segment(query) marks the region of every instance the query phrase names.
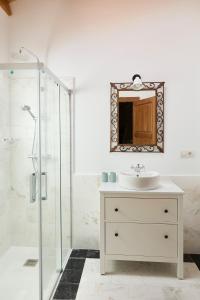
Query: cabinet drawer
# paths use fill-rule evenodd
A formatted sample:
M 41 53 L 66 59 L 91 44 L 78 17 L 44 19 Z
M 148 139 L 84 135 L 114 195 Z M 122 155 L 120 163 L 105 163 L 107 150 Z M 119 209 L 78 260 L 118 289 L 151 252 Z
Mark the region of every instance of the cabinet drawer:
M 173 258 L 177 257 L 177 225 L 157 224 L 150 224 L 128 223 L 106 223 L 106 254 L 121 255 L 130 255 L 147 256 L 151 256 L 168 257 Z
M 149 199 L 139 198 L 105 198 L 105 220 L 112 222 L 127 222 L 134 221 L 149 222 L 158 223 L 156 222 L 165 223 L 177 223 L 177 199 L 160 199 L 162 198 L 157 199 L 153 198 Z

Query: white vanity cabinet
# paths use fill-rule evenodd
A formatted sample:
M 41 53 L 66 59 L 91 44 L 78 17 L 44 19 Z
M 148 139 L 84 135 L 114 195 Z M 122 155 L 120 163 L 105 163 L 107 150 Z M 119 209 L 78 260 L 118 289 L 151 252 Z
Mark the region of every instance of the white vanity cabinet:
M 129 260 L 174 263 L 177 263 L 177 277 L 183 279 L 183 191 L 171 181 L 166 181 L 161 183 L 160 187 L 154 190 L 142 191 L 127 190 L 119 187 L 117 183 L 105 183 L 100 186 L 100 262 L 101 274 L 106 274 L 106 260 Z

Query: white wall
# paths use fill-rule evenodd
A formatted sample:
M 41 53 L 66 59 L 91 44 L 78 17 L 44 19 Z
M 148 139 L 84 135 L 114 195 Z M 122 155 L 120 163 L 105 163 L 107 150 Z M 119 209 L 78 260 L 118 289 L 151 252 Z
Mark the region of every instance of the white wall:
M 13 5 L 14 16 L 11 21 L 11 51 L 15 51 L 22 45 L 30 48 L 38 54 L 41 59 L 47 61 L 50 68 L 57 74 L 61 76 L 71 75 L 76 77 L 75 122 L 75 173 L 84 175 L 83 182 L 90 188 L 89 180 L 86 174 L 94 174 L 106 170 L 120 170 L 129 167 L 131 163 L 142 162 L 150 169 L 156 169 L 162 174 L 191 176 L 200 174 L 200 126 L 199 122 L 200 108 L 199 94 L 200 46 L 199 30 L 200 26 L 200 2 L 196 0 L 187 1 L 171 0 L 163 2 L 162 0 L 140 1 L 126 0 L 122 1 L 106 0 L 101 1 L 97 0 L 62 0 L 56 1 L 46 0 L 42 1 L 18 0 Z M 145 81 L 166 81 L 165 98 L 165 154 L 109 153 L 109 130 L 110 82 L 129 81 L 134 73 L 140 73 Z M 75 194 L 74 202 L 74 222 L 82 226 L 80 214 L 83 212 L 87 218 L 86 210 L 92 202 L 95 208 L 93 213 L 98 216 L 98 198 L 88 198 L 79 192 L 78 199 Z M 95 233 L 92 237 L 85 230 L 84 241 L 93 238 L 92 247 L 98 247 L 97 227 L 92 227 Z M 195 153 L 192 159 L 180 159 L 180 150 L 191 150 Z M 81 232 L 74 226 L 78 241 L 75 245 L 80 247 L 90 245 L 81 242 Z M 80 183 L 75 180 L 74 190 L 80 191 Z M 198 249 L 193 247 L 196 237 L 190 243 L 190 251 Z M 197 224 L 193 224 L 195 230 L 200 231 L 200 226 L 196 228 Z M 81 204 L 77 210 L 77 203 Z
M 10 204 L 9 200 L 10 176 L 10 154 L 9 147 L 8 143 L 3 141 L 4 138 L 9 137 L 9 104 L 8 83 L 7 79 L 3 72 L 0 71 L 0 125 L 0 255 L 9 247 L 10 243 L 9 210 Z M 0 10 L 0 63 L 5 62 L 8 58 L 8 17 Z
M 41 57 L 48 58 L 49 66 L 59 75 L 74 75 L 76 79 L 76 117 L 75 121 L 76 167 L 76 173 L 97 173 L 105 169 L 121 169 L 129 167 L 131 163 L 140 161 L 146 164 L 148 168 L 156 169 L 163 174 L 199 174 L 200 156 L 198 121 L 200 110 L 199 92 L 200 46 L 199 32 L 200 22 L 199 14 L 200 4 L 199 0 L 185 1 L 171 0 L 164 3 L 160 0 L 146 1 L 134 1 L 130 0 L 120 1 L 109 0 L 100 1 L 96 0 L 62 1 L 43 1 L 42 5 L 38 5 L 38 1 L 18 0 L 14 5 L 14 16 L 12 20 L 12 50 L 22 45 L 29 47 Z M 109 98 L 110 94 L 109 81 L 128 81 L 135 72 L 140 73 L 145 81 L 162 80 L 166 82 L 165 129 L 165 154 L 139 154 L 109 153 Z M 180 151 L 186 149 L 194 151 L 194 158 L 188 160 L 180 158 Z

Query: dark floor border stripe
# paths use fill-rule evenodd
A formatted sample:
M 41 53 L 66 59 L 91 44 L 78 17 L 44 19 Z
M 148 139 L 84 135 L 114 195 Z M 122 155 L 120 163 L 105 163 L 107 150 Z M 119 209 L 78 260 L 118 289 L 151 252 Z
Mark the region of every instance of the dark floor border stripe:
M 71 254 L 70 257 L 77 258 L 99 258 L 100 256 L 100 252 L 99 250 L 95 250 L 81 249 L 74 249 Z
M 191 254 L 184 254 L 184 262 L 194 262 L 194 261 Z
M 62 275 L 54 296 L 54 300 L 75 300 L 76 296 L 79 286 L 83 270 L 85 263 L 86 258 L 99 258 L 100 254 L 99 250 L 77 249 L 73 249 L 70 256 L 64 271 Z
M 90 258 L 99 259 L 100 255 L 100 251 L 99 250 L 77 249 L 73 249 L 70 256 L 57 288 L 53 299 L 58 300 L 75 300 L 78 290 L 81 279 L 86 258 Z M 199 270 L 200 270 L 200 254 L 184 254 L 184 262 L 191 262 L 196 264 Z
M 191 257 L 193 261 L 197 266 L 200 271 L 200 254 L 191 254 Z

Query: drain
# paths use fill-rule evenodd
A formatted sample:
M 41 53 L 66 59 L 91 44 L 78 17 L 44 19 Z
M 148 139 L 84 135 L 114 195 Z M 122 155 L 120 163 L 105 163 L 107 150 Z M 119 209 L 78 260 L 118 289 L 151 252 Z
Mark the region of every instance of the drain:
M 31 267 L 35 267 L 38 262 L 38 260 L 36 259 L 27 259 L 24 264 L 24 266 Z

